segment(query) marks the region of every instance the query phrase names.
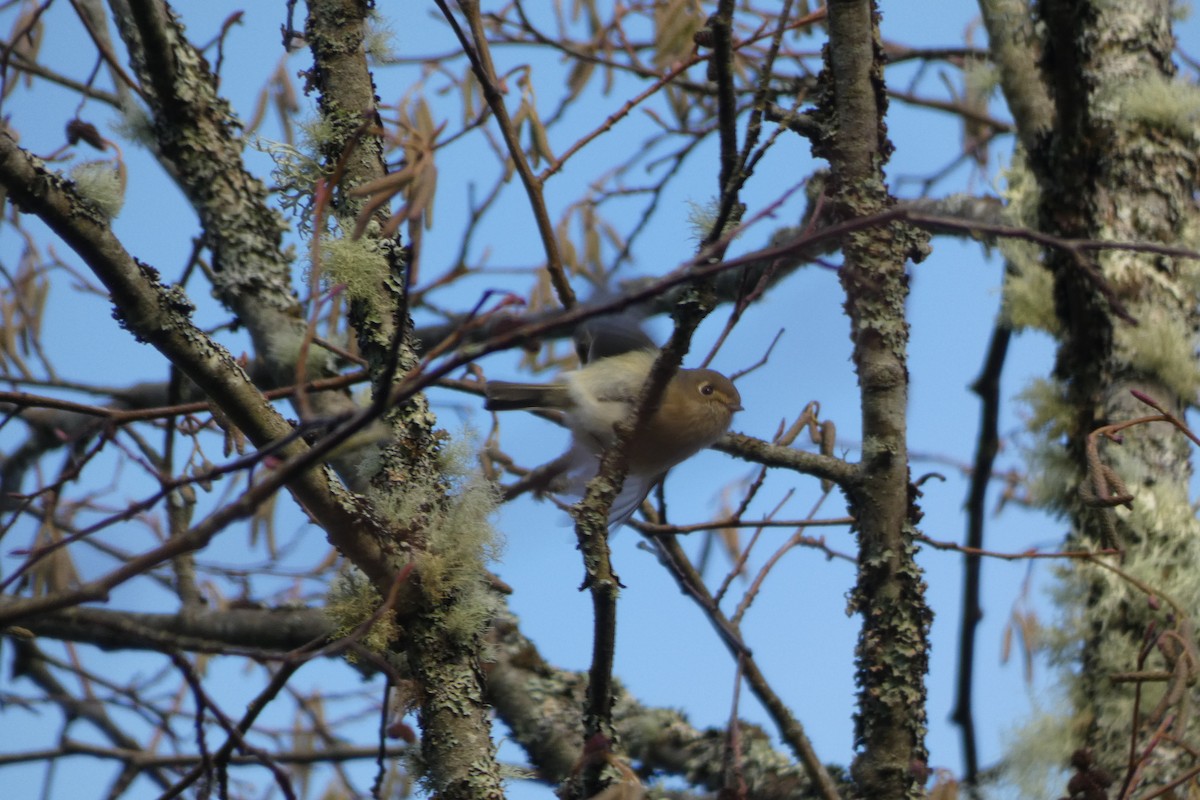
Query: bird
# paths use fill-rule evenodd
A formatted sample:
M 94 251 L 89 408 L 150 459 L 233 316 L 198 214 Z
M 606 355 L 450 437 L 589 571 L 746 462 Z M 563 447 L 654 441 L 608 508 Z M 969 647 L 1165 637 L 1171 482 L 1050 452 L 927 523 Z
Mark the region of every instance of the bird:
M 590 353 L 607 352 L 579 369 L 565 372 L 556 380 L 544 384 L 489 381 L 485 383 L 485 410 L 498 411 L 518 409 L 545 409 L 561 411 L 573 438 L 568 451 L 555 462 L 564 481 L 552 489 L 559 493 L 581 497 L 588 481 L 597 474 L 602 453 L 617 442 L 616 426 L 631 415 L 659 351 L 649 346 L 623 352 L 593 348 Z M 627 445 L 628 471 L 622 490 L 610 508 L 609 527 L 613 531 L 629 519 L 655 484 L 669 469 L 716 442 L 729 428 L 734 414 L 743 409 L 739 392 L 729 377 L 710 369 L 679 369 L 664 387 L 659 406 Z

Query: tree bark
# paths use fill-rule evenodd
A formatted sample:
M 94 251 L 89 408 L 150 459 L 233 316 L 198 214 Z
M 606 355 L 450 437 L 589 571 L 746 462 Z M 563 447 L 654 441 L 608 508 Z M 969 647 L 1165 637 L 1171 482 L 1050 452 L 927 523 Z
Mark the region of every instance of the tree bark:
M 859 542 L 859 575 L 849 606 L 863 616 L 857 649 L 859 700 L 855 734 L 859 752 L 852 769 L 856 796 L 867 798 L 923 797 L 925 751 L 925 678 L 928 668 L 928 635 L 931 619 L 912 537 L 919 517 L 909 480 L 906 423 L 908 389 L 906 299 L 908 291 L 907 259 L 924 257 L 927 236 L 899 223 L 849 235 L 843 242 L 844 259 L 841 274 L 862 401 L 863 453 L 857 478 L 846 491 Z M 877 11 L 869 0 L 836 0 L 828 5 L 829 34 L 819 107 L 823 131 L 814 142 L 814 154 L 827 158 L 832 171 L 827 189 L 835 220 L 863 217 L 883 211 L 892 204 L 882 169 L 891 151 L 883 120 L 886 107 Z

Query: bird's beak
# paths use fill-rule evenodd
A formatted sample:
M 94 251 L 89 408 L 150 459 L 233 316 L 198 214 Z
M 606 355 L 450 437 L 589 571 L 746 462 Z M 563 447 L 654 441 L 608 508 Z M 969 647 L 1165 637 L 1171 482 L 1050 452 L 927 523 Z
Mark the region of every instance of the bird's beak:
M 728 403 L 727 406 L 731 413 L 739 412 L 744 410 L 744 407 L 739 403 Z

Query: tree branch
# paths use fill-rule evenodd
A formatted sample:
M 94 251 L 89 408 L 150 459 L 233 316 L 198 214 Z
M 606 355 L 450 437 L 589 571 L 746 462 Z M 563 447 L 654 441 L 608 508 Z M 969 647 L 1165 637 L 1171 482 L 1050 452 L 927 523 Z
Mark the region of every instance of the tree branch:
M 897 798 L 921 795 L 920 765 L 927 763 L 924 678 L 928 669 L 928 631 L 931 618 L 912 539 L 918 512 L 909 486 L 906 423 L 908 393 L 906 300 L 908 289 L 905 261 L 922 257 L 927 248 L 923 235 L 904 225 L 892 225 L 875 229 L 869 237 L 850 235 L 843 240 L 844 263 L 839 275 L 844 289 L 862 401 L 863 453 L 859 480 L 847 493 L 851 515 L 855 518 L 859 544 L 859 576 L 849 605 L 863 617 L 857 650 L 858 715 L 856 719 L 857 756 L 852 769 L 857 796 Z M 829 4 L 829 40 L 819 110 L 823 132 L 814 142 L 814 154 L 830 160 L 830 207 L 836 219 L 849 221 L 882 213 L 891 203 L 881 169 L 891 151 L 883 121 L 886 108 L 877 12 L 871 0 L 833 0 Z

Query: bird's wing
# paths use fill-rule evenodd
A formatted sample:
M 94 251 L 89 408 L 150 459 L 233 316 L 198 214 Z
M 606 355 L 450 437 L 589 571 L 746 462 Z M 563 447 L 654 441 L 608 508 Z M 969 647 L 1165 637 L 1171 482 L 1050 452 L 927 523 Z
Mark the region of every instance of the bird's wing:
M 609 513 L 608 525 L 610 532 L 614 531 L 626 522 L 637 510 L 657 481 L 658 476 L 647 476 L 635 474 L 628 474 L 626 478 L 621 491 L 614 500 Z
M 656 345 L 639 324 L 638 318 L 631 314 L 626 313 L 594 318 L 582 324 L 575 332 L 576 348 L 583 363 L 590 364 L 600 359 L 624 354 L 629 352 L 655 349 Z
M 583 499 L 588 483 L 599 472 L 600 454 L 576 442 L 562 459 L 566 465 L 560 486 L 555 488 L 556 493 L 572 500 Z M 638 508 L 660 476 L 633 473 L 627 475 L 621 491 L 614 500 L 610 509 L 608 525 L 611 532 L 626 522 Z
M 572 373 L 568 381 L 574 385 L 576 406 L 585 405 L 589 397 L 598 402 L 619 402 L 631 404 L 638 396 L 657 355 L 657 350 L 640 349 L 612 356 L 591 364 L 582 370 Z

